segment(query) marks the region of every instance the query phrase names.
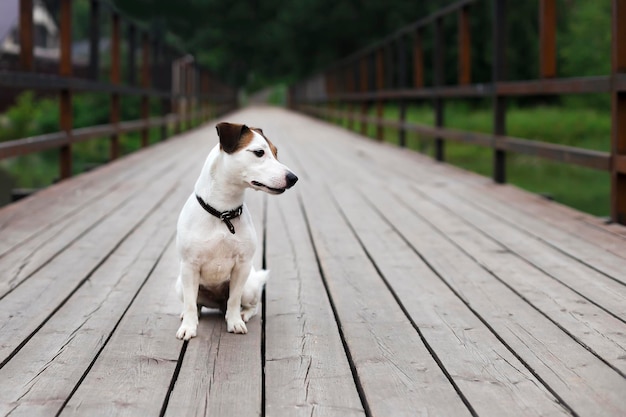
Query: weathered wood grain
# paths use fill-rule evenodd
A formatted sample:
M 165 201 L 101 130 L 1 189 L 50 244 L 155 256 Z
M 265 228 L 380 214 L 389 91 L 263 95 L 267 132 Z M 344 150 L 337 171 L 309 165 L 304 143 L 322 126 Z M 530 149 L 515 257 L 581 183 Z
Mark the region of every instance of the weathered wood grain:
M 557 399 L 546 390 L 541 383 L 497 338 L 490 330 L 444 283 L 381 216 L 351 186 L 340 186 L 332 188 L 334 195 L 366 249 L 409 314 L 438 358 L 471 404 L 477 414 L 483 416 L 516 416 L 569 415 L 568 411 L 559 404 Z
M 582 415 L 592 415 L 600 410 L 607 415 L 619 415 L 626 412 L 626 405 L 623 401 L 621 393 L 626 392 L 626 380 L 583 347 L 497 280 L 486 270 L 465 255 L 444 236 L 434 232 L 433 228 L 387 194 L 380 196 L 381 190 L 376 190 L 378 197 L 371 200 L 387 217 L 419 253 L 428 261 L 431 266 L 466 303 L 491 326 L 501 339 L 571 408 Z
M 182 162 L 182 158 L 177 158 L 173 156 L 167 164 L 154 164 L 138 172 L 128 169 L 123 186 L 106 190 L 106 198 L 96 198 L 81 204 L 79 210 L 69 213 L 58 221 L 49 222 L 46 218 L 33 219 L 32 224 L 39 222 L 47 224 L 46 228 L 36 234 L 36 238 L 27 240 L 0 256 L 0 298 L 17 286 L 79 239 L 86 233 L 104 221 L 108 215 L 129 202 L 133 198 L 141 198 L 141 191 L 151 179 L 162 177 Z M 181 156 L 188 158 L 188 153 Z M 132 168 L 131 164 L 124 168 Z
M 0 232 L 3 238 L 0 242 L 0 257 L 18 247 L 25 242 L 40 239 L 40 234 L 45 232 L 52 225 L 62 223 L 82 211 L 84 206 L 97 203 L 107 199 L 110 194 L 124 188 L 129 179 L 144 171 L 157 170 L 159 165 L 154 163 L 166 157 L 176 155 L 185 149 L 187 145 L 186 138 L 190 137 L 190 132 L 164 144 L 159 144 L 132 154 L 91 171 L 72 178 L 72 181 L 63 181 L 41 190 L 34 196 L 24 199 L 5 207 L 0 210 Z
M 171 244 L 147 282 L 141 290 L 90 370 L 61 412 L 60 416 L 77 415 L 118 416 L 159 415 L 177 365 L 183 343 L 174 336 L 179 324 L 180 307 L 173 290 L 173 284 L 178 270 L 175 245 Z
M 305 222 L 295 193 L 291 192 L 279 198 L 270 199 L 268 209 L 267 261 L 271 274 L 266 293 L 265 378 L 266 416 L 365 416 L 364 411 L 357 393 L 357 389 L 322 280 Z
M 213 124 L 54 186 L 0 212 L 0 415 L 127 415 L 406 416 L 422 415 L 593 415 L 624 416 L 626 288 L 622 265 L 626 259 L 625 227 L 610 226 L 511 187 L 496 187 L 490 180 L 389 145 L 376 142 L 324 122 L 276 108 L 244 109 L 223 119 L 260 127 L 279 148 L 279 156 L 301 179 L 294 189 L 280 196 L 250 192 L 246 201 L 260 238 L 254 266 L 271 269 L 263 315 L 251 319 L 246 336 L 227 334 L 223 314 L 204 310 L 197 338 L 183 344 L 173 336 L 179 324 L 180 303 L 173 291 L 178 262 L 172 239 L 178 213 L 208 151 L 217 139 Z
M 183 187 L 179 187 L 124 241 L 92 275 L 88 285 L 82 285 L 67 302 L 0 371 L 0 415 L 6 414 L 32 416 L 39 415 L 55 415 L 87 371 L 107 341 L 144 282 L 148 279 L 167 246 L 172 244 L 175 230 L 175 214 L 189 194 Z
M 3 298 L 0 304 L 0 331 L 4 336 L 0 342 L 0 363 L 4 361 L 63 304 L 74 291 L 86 282 L 93 273 L 145 218 L 150 212 L 154 210 L 178 187 L 188 188 L 186 184 L 180 184 L 180 175 L 173 172 L 168 176 L 163 176 L 160 180 L 147 183 L 141 198 L 131 199 L 90 231 L 61 254 L 53 259 L 45 268 L 40 270 L 30 279 Z M 186 165 L 182 172 L 193 169 Z
M 469 411 L 430 353 L 370 262 L 343 219 L 337 212 L 328 195 L 319 185 L 307 183 L 307 192 L 302 194 L 302 199 L 318 256 L 345 338 L 353 362 L 359 376 L 359 382 L 366 398 L 366 408 L 374 415 L 386 416 L 392 414 L 397 416 L 418 414 L 469 415 Z
M 444 204 L 449 211 L 441 216 L 441 206 L 435 206 L 426 200 L 424 195 L 410 200 L 410 204 L 478 262 L 483 265 L 537 308 L 578 339 L 582 343 L 626 375 L 626 363 L 623 359 L 626 348 L 626 318 L 623 301 L 626 297 L 626 288 L 592 269 L 579 265 L 575 265 L 573 260 L 550 247 L 506 224 L 496 222 L 475 207 L 464 205 L 462 210 L 456 210 L 463 202 L 437 190 L 428 190 L 428 194 Z M 461 222 L 455 212 L 472 223 Z M 494 257 L 495 252 L 500 256 Z

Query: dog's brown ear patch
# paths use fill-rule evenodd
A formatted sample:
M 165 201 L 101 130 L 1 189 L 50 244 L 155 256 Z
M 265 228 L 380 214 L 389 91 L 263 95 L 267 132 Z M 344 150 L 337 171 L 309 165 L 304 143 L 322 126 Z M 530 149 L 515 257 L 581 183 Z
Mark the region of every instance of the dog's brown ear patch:
M 251 130 L 246 125 L 223 122 L 216 125 L 216 127 L 220 141 L 220 147 L 227 153 L 233 153 L 242 147 L 241 140 L 245 134 Z

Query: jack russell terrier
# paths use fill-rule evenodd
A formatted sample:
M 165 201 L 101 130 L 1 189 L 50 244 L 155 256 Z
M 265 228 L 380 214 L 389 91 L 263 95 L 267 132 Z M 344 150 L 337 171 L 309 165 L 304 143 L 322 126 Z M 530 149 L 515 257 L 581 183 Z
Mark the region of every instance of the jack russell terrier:
M 220 123 L 216 126 L 219 138 L 219 142 L 208 155 L 193 192 L 187 200 L 179 216 L 177 227 L 177 246 L 180 257 L 180 271 L 175 288 L 183 303 L 182 322 L 176 334 L 179 339 L 188 340 L 196 335 L 199 315 L 202 306 L 224 309 L 228 332 L 247 334 L 246 322 L 257 313 L 257 308 L 268 274 L 266 270 L 255 271 L 252 260 L 256 247 L 257 237 L 248 209 L 244 203 L 244 193 L 247 188 L 264 191 L 270 194 L 280 194 L 295 184 L 298 179 L 286 166 L 277 161 L 277 149 L 264 135 L 261 129 L 248 127 L 240 124 Z

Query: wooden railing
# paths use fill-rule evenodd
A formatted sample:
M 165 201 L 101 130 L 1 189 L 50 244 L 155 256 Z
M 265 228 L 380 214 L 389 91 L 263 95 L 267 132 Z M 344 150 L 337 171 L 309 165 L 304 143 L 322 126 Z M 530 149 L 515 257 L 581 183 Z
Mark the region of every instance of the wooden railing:
M 72 61 L 72 0 L 60 0 L 59 21 L 60 42 L 57 74 L 44 73 L 34 54 L 33 0 L 20 0 L 19 53 L 18 68 L 0 69 L 0 87 L 3 91 L 16 90 L 33 90 L 38 92 L 59 93 L 60 132 L 0 142 L 0 160 L 53 148 L 59 148 L 60 179 L 64 179 L 72 175 L 72 144 L 90 139 L 110 137 L 110 160 L 120 156 L 120 134 L 136 131 L 141 132 L 141 145 L 148 146 L 150 128 L 160 128 L 161 139 L 167 138 L 169 125 L 177 133 L 199 121 L 215 117 L 236 107 L 236 91 L 218 80 L 210 71 L 197 64 L 192 57 L 166 44 L 162 33 L 141 29 L 139 24 L 125 17 L 106 0 L 90 0 L 89 60 L 86 68 L 81 68 L 82 76 L 73 75 L 76 65 Z M 72 113 L 72 97 L 77 92 L 110 94 L 110 124 L 74 129 Z M 141 100 L 141 120 L 121 121 L 121 100 L 126 96 L 139 96 Z M 99 47 L 102 34 L 103 20 L 109 18 L 110 34 L 105 34 L 109 39 L 110 61 L 106 67 L 109 73 L 105 81 L 100 80 L 102 69 Z M 160 104 L 160 116 L 150 114 L 151 99 Z M 141 68 L 136 67 L 138 51 L 141 57 Z M 125 42 L 125 53 L 122 57 L 122 46 Z M 127 30 L 123 37 L 122 24 Z M 126 69 L 124 78 L 122 62 Z
M 493 0 L 492 55 L 492 82 L 471 84 L 471 35 L 470 30 L 471 4 L 481 0 L 461 0 L 429 16 L 399 30 L 383 40 L 336 63 L 321 73 L 291 87 L 289 94 L 290 105 L 294 108 L 314 115 L 347 120 L 348 127 L 352 129 L 354 121 L 360 122 L 361 132 L 365 133 L 369 124 L 376 126 L 376 138 L 383 140 L 383 126 L 399 129 L 399 145 L 406 146 L 406 132 L 414 132 L 434 138 L 434 158 L 444 161 L 446 140 L 483 146 L 493 149 L 493 180 L 498 183 L 506 182 L 506 152 L 520 153 L 609 172 L 611 176 L 611 216 L 614 221 L 626 225 L 626 0 L 612 0 L 612 28 L 598 28 L 598 30 L 612 30 L 612 73 L 605 76 L 566 78 L 556 78 L 556 0 L 539 0 L 539 79 L 523 81 L 506 81 L 504 73 L 506 54 L 506 27 L 507 5 L 514 9 L 514 2 L 503 0 Z M 610 93 L 612 100 L 612 120 L 611 153 L 506 136 L 506 100 L 511 97 L 542 96 L 584 93 Z M 488 134 L 444 128 L 444 106 L 447 99 L 486 98 L 491 100 L 493 110 L 492 133 Z M 458 80 L 456 85 L 444 85 L 444 31 L 443 20 L 457 15 L 458 43 Z M 432 99 L 434 107 L 434 127 L 405 121 L 408 103 L 419 99 Z M 433 30 L 433 84 L 424 86 L 424 57 L 423 38 L 429 25 Z M 384 105 L 392 101 L 399 103 L 399 120 L 382 119 Z M 368 116 L 371 106 L 375 106 L 376 117 Z M 408 80 L 411 69 L 412 81 Z M 406 47 L 408 41 L 412 48 Z

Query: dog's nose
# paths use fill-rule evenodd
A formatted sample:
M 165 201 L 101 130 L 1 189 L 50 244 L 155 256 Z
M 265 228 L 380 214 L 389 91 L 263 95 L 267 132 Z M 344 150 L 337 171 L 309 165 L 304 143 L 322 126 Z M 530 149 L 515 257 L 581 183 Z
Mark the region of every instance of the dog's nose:
M 287 188 L 290 188 L 298 181 L 298 177 L 294 174 L 292 172 L 288 172 L 286 176 Z

